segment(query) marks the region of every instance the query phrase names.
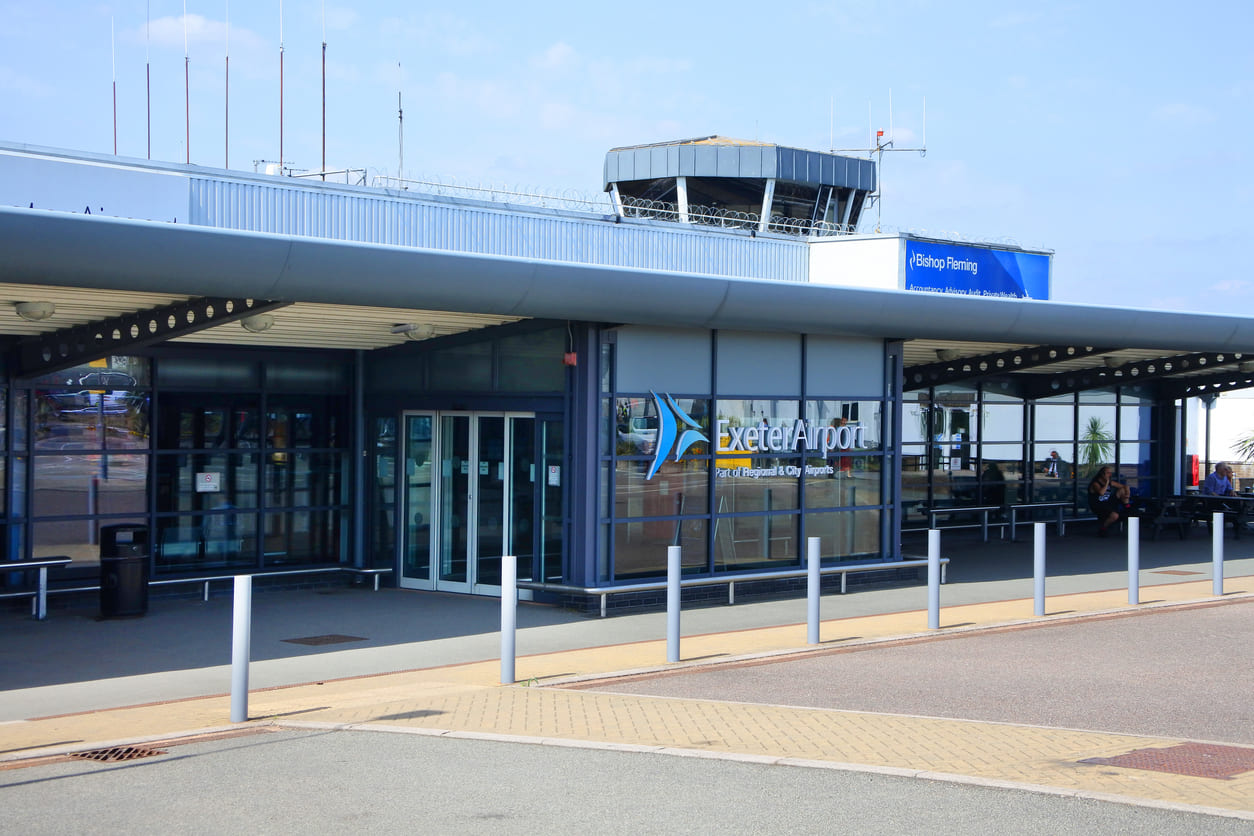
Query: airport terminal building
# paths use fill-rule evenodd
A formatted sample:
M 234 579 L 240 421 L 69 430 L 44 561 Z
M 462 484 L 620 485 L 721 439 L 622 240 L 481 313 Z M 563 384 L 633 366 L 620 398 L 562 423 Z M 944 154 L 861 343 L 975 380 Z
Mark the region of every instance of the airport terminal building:
M 864 211 L 876 194 L 876 166 L 868 160 L 714 137 L 611 150 L 605 159 L 605 202 L 580 205 L 538 197 L 252 174 L 0 143 L 0 333 L 6 344 L 0 387 L 3 560 L 62 554 L 90 567 L 105 527 L 131 523 L 148 529 L 153 579 L 336 567 L 383 569 L 398 587 L 499 595 L 501 554 L 517 555 L 520 579 L 592 590 L 665 577 L 665 547 L 680 544 L 687 576 L 739 576 L 801 566 L 806 537 L 819 537 L 825 563 L 895 561 L 927 521 L 924 508 L 1066 502 L 1069 515 L 1089 517 L 1084 489 L 1096 466 L 1111 464 L 1140 497 L 1175 495 L 1196 479 L 1187 456 L 1187 400 L 1254 385 L 1254 318 L 1093 307 L 1049 301 L 1052 252 L 869 230 Z

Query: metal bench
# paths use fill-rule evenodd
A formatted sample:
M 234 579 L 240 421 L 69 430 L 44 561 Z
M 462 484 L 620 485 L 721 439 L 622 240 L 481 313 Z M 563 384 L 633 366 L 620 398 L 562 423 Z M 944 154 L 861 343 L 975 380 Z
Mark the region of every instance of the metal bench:
M 0 562 L 0 572 L 38 570 L 38 576 L 36 588 L 0 592 L 0 598 L 32 597 L 32 616 L 37 620 L 45 620 L 47 615 L 47 576 L 49 568 L 65 566 L 72 562 L 71 558 L 64 556 L 51 556 L 47 557 Z
M 1055 510 L 1056 518 L 1057 533 L 1061 536 L 1065 534 L 1065 522 L 1063 513 L 1065 509 L 1073 507 L 1074 502 L 1066 501 L 1051 501 L 1049 502 L 1017 503 L 1007 506 L 1010 514 L 1009 529 L 1011 542 L 1016 542 L 1017 527 L 1020 513 L 1029 516 L 1036 510 Z M 1025 524 L 1031 520 L 1024 519 Z
M 607 617 L 607 597 L 612 594 L 622 594 L 666 590 L 668 585 L 666 581 L 647 582 L 608 586 L 580 587 L 536 581 L 517 581 L 518 588 L 552 593 L 597 596 L 600 602 L 600 617 Z M 781 570 L 747 573 L 723 577 L 685 578 L 681 582 L 681 588 L 727 584 L 728 589 L 728 604 L 735 604 L 735 583 L 801 578 L 808 576 L 807 568 L 791 570 Z M 820 575 L 841 574 L 841 595 L 847 592 L 847 575 L 851 573 L 909 568 L 925 568 L 929 564 L 926 558 L 903 557 L 903 560 L 821 567 Z M 946 583 L 948 558 L 940 556 L 940 583 Z
M 980 516 L 980 522 L 967 524 L 957 523 L 949 523 L 945 528 L 969 528 L 980 527 L 983 541 L 987 542 L 989 538 L 988 532 L 990 527 L 1003 527 L 1008 524 L 1003 521 L 990 522 L 989 513 L 1000 513 L 1005 509 L 999 505 L 969 505 L 963 506 L 928 507 L 920 510 L 928 516 L 930 530 L 940 528 L 937 524 L 938 516 L 975 515 Z

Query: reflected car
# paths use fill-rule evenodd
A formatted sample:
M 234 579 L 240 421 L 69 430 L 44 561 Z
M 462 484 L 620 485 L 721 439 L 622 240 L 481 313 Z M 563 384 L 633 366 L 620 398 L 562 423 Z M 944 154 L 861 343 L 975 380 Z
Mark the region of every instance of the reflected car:
M 625 422 L 618 425 L 617 433 L 619 441 L 634 445 L 640 453 L 649 454 L 653 452 L 657 441 L 657 428 L 655 419 L 640 416 L 630 418 Z

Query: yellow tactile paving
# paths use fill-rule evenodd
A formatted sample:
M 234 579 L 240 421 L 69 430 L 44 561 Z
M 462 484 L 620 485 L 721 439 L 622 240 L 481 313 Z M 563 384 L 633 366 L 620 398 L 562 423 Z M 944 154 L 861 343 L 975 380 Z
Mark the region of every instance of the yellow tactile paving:
M 483 734 L 573 744 L 582 742 L 725 754 L 777 761 L 861 767 L 1042 788 L 1052 791 L 1219 810 L 1254 819 L 1254 771 L 1224 781 L 1078 763 L 1083 759 L 1119 755 L 1137 748 L 1172 746 L 1177 740 L 971 721 L 577 691 L 542 686 L 557 679 L 665 667 L 665 640 L 521 657 L 515 668 L 520 685 L 500 686 L 498 660 L 252 692 L 249 722 L 405 729 L 428 733 Z M 85 749 L 126 741 L 160 739 L 229 725 L 229 698 L 223 696 L 0 724 L 0 760 L 31 756 L 41 751 Z M 805 652 L 805 624 L 684 637 L 681 664 L 697 664 L 770 653 Z M 925 611 L 824 621 L 821 650 L 852 642 L 928 635 Z M 1028 600 L 943 608 L 941 634 L 1038 621 Z M 1129 611 L 1126 590 L 1051 597 L 1046 620 Z M 1141 588 L 1141 607 L 1213 601 L 1209 580 Z M 1229 597 L 1251 597 L 1254 577 L 1228 580 Z M 824 606 L 837 609 L 839 597 Z

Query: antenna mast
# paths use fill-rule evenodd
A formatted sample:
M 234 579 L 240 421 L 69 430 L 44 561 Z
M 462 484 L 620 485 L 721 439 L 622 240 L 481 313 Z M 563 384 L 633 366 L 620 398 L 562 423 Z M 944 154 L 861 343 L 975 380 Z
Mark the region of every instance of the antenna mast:
M 280 80 L 279 145 L 279 176 L 283 174 L 284 150 L 283 144 L 284 136 L 283 112 L 284 108 L 284 50 L 282 0 L 279 1 L 279 23 L 280 47 L 279 51 L 280 65 Z
M 151 85 L 150 62 L 150 0 L 146 5 L 146 24 L 145 28 L 146 42 L 146 104 L 147 126 L 147 158 L 151 160 Z
M 111 43 L 112 65 L 112 84 L 113 106 L 113 155 L 117 156 L 117 93 L 116 70 L 116 43 L 114 19 L 111 16 Z
M 186 9 L 186 0 L 183 2 L 183 18 L 185 34 L 185 139 L 186 161 L 190 165 L 190 98 L 189 67 L 188 30 L 188 25 Z
M 401 82 L 402 77 L 401 64 L 398 60 L 398 143 L 399 157 L 398 180 L 403 179 L 403 109 L 401 105 L 402 97 Z
M 225 7 L 225 104 L 224 117 L 224 167 L 229 169 L 229 0 L 226 0 Z
M 885 130 L 872 130 L 870 118 L 871 106 L 868 102 L 869 125 L 868 148 L 854 149 L 839 149 L 838 153 L 864 153 L 877 161 L 876 191 L 867 198 L 876 205 L 876 233 L 881 232 L 882 175 L 883 155 L 885 151 L 896 151 L 901 152 L 910 151 L 917 152 L 922 156 L 926 156 L 926 98 L 923 102 L 923 142 L 919 148 L 900 148 L 895 146 L 893 134 L 892 101 L 890 89 L 889 94 L 889 124 L 888 139 L 884 138 Z
M 323 0 L 322 7 L 322 110 L 322 181 L 326 180 L 326 60 L 326 51 L 327 47 L 326 36 L 325 5 L 325 0 Z

